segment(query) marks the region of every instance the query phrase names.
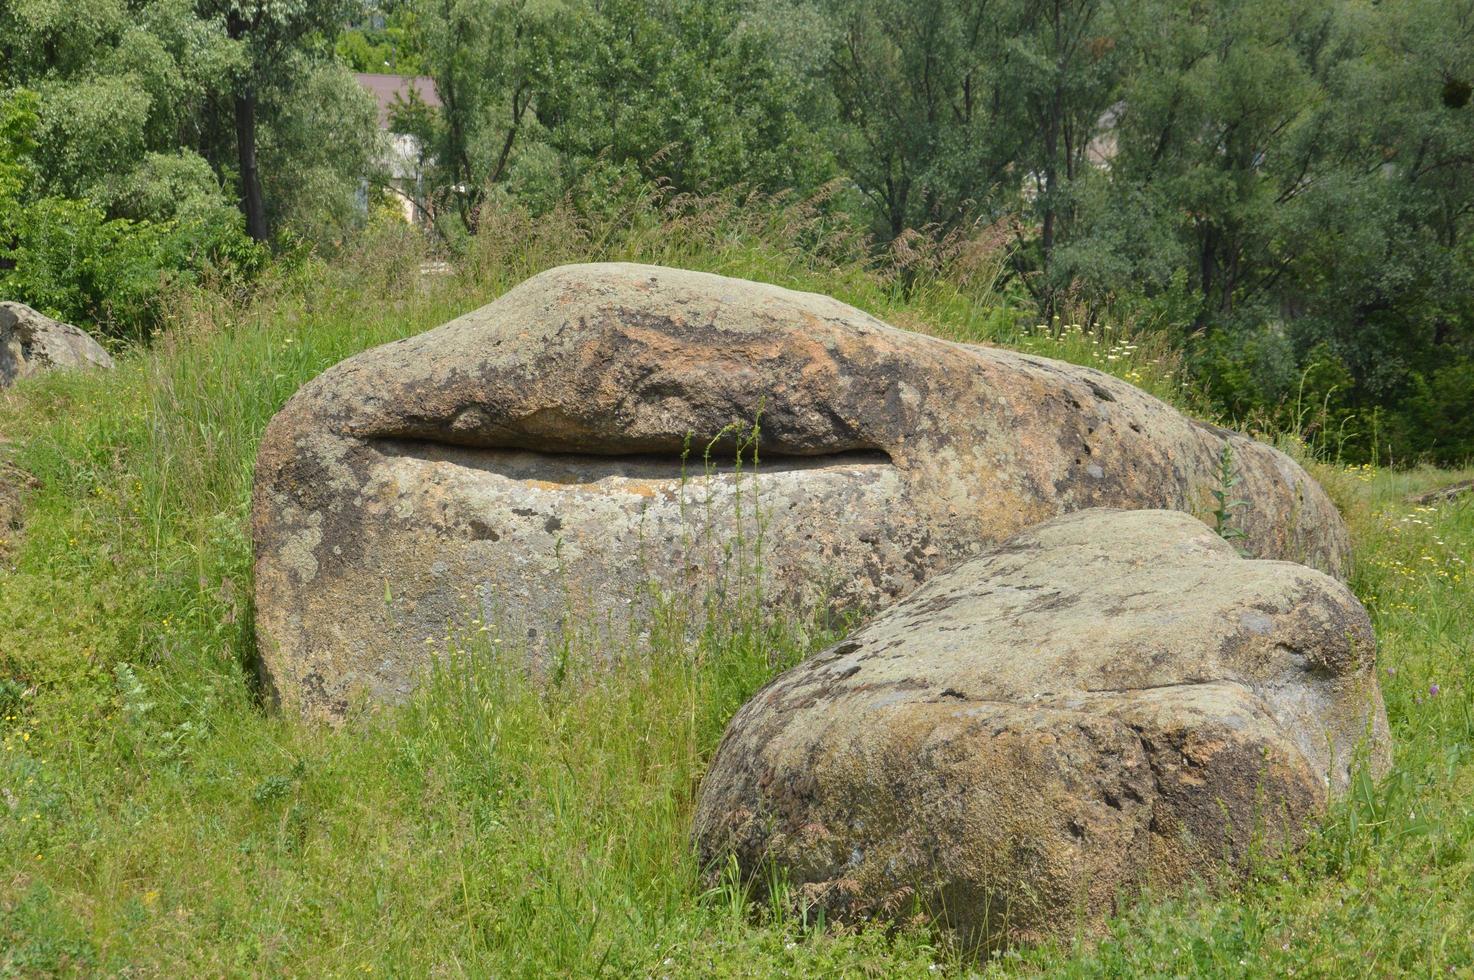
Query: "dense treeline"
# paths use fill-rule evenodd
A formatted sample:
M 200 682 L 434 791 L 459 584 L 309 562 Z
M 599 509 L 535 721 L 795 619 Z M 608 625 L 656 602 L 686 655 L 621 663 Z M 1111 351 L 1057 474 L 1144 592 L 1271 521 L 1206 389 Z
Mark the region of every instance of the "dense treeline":
M 0 0 L 0 292 L 67 317 L 98 325 L 114 333 L 140 335 L 159 320 L 170 284 L 210 275 L 247 276 L 260 265 L 269 221 L 287 233 L 329 240 L 356 222 L 355 195 L 375 156 L 373 103 L 334 59 L 324 40 L 356 6 L 339 0 L 90 0 L 82 4 L 46 0 Z
M 431 74 L 444 106 L 401 105 L 394 126 L 421 139 L 427 178 L 422 198 L 443 248 L 459 249 L 489 209 L 619 211 L 650 195 L 749 191 L 802 196 L 870 235 L 878 257 L 912 252 L 928 243 L 988 242 L 1007 251 L 1004 297 L 1025 315 L 1097 324 L 1125 318 L 1168 332 L 1225 415 L 1299 429 L 1352 457 L 1466 459 L 1474 444 L 1474 0 L 924 0 L 414 0 L 365 6 L 318 0 L 116 0 L 64 6 L 45 0 L 0 0 L 0 289 L 79 318 L 142 326 L 158 314 L 157 276 L 249 275 L 258 251 L 245 237 L 331 247 L 373 210 L 376 157 L 372 103 L 353 87 L 348 70 Z

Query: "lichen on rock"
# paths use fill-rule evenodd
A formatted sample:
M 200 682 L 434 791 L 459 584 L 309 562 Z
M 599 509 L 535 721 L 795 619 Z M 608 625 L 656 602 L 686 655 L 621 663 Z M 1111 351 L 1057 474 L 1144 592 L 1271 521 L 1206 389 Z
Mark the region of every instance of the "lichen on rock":
M 52 319 L 20 303 L 0 301 L 0 388 L 25 378 L 54 369 L 110 368 L 114 366 L 112 359 L 95 340 L 77 327 Z
M 260 445 L 253 510 L 259 645 L 266 678 L 284 706 L 338 718 L 355 692 L 392 702 L 408 694 L 450 622 L 495 621 L 536 661 L 578 629 L 584 649 L 617 649 L 637 639 L 661 602 L 760 601 L 772 609 L 825 607 L 836 613 L 868 613 L 905 595 L 933 574 L 1024 528 L 1065 512 L 1099 506 L 1198 509 L 1204 505 L 1224 442 L 1232 442 L 1247 505 L 1236 513 L 1251 553 L 1300 560 L 1339 574 L 1348 554 L 1345 526 L 1321 488 L 1289 457 L 1249 439 L 1194 422 L 1132 386 L 1093 369 L 901 331 L 832 298 L 695 272 L 626 263 L 559 267 L 532 278 L 486 307 L 426 333 L 351 357 L 305 386 L 273 420 Z M 755 443 L 736 466 L 738 444 L 755 433 Z
M 1367 614 L 1345 586 L 1318 571 L 1287 562 L 1247 560 L 1198 520 L 1175 512 L 1088 510 L 1037 526 L 935 578 L 842 642 L 776 678 L 741 709 L 730 724 L 700 790 L 693 835 L 706 866 L 719 870 L 731 854 L 761 889 L 765 870 L 777 865 L 806 900 L 837 918 L 897 917 L 918 903 L 980 945 L 1071 935 L 1080 923 L 1095 928 L 1118 900 L 1147 884 L 1166 888 L 1197 876 L 1208 880 L 1296 844 L 1330 799 L 1346 791 L 1359 762 L 1379 775 L 1389 763 L 1388 727 L 1374 667 L 1375 643 Z

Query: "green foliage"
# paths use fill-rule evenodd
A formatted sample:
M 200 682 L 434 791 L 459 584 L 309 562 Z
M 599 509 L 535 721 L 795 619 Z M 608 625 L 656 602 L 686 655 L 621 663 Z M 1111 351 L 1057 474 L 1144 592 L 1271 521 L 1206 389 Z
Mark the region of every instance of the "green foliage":
M 36 93 L 24 89 L 16 89 L 0 94 L 0 271 L 8 259 L 8 250 L 13 247 L 23 200 L 35 180 L 33 156 L 36 145 L 35 135 L 39 124 Z
M 1474 0 L 1242 0 L 1186 5 L 1168 0 L 934 0 L 381 0 L 136 0 L 65 5 L 48 0 L 0 2 L 0 91 L 33 91 L 26 148 L 13 145 L 0 169 L 0 199 L 60 197 L 100 206 L 107 220 L 179 221 L 182 208 L 217 230 L 224 203 L 240 201 L 251 237 L 343 248 L 388 191 L 370 99 L 348 80 L 346 68 L 433 75 L 443 108 L 412 100 L 394 113 L 424 179 L 401 188 L 433 222 L 437 245 L 460 257 L 487 211 L 513 204 L 541 214 L 567 206 L 594 221 L 638 211 L 649 196 L 749 189 L 821 199 L 826 213 L 872 235 L 875 263 L 1004 234 L 1011 244 L 1000 281 L 1034 307 L 1030 318 L 1150 323 L 1182 352 L 1222 414 L 1296 428 L 1318 448 L 1354 459 L 1460 461 L 1468 452 L 1456 366 L 1474 362 L 1474 181 Z
M 209 125 L 208 102 L 226 76 L 239 68 L 238 53 L 217 27 L 199 18 L 190 4 L 169 0 L 127 6 L 108 0 L 93 4 L 59 4 L 25 0 L 0 11 L 6 27 L 0 31 L 9 77 L 3 84 L 28 86 L 38 92 L 37 194 L 87 198 L 102 181 L 124 178 L 149 151 L 173 155 L 186 146 L 199 148 Z
M 1398 446 L 1407 457 L 1434 457 L 1458 460 L 1474 460 L 1474 360 L 1464 360 L 1433 369 L 1429 375 L 1415 374 L 1410 379 L 1411 391 L 1404 410 L 1396 414 L 1387 424 L 1395 427 L 1388 437 L 1389 445 Z
M 197 0 L 196 6 L 202 17 L 222 20 L 226 36 L 245 52 L 236 84 L 249 90 L 271 84 L 270 76 L 291 56 L 322 47 L 335 36 L 347 20 L 361 8 L 358 0 Z
M 1474 320 L 1456 299 L 1474 286 L 1468 239 L 1474 223 L 1470 183 L 1447 176 L 1474 161 L 1474 115 L 1446 106 L 1434 79 L 1470 74 L 1469 46 L 1449 39 L 1470 39 L 1470 4 L 1414 3 L 1365 9 L 1335 0 L 1241 1 L 1209 7 L 1126 4 L 1122 32 L 1134 62 L 1127 74 L 1107 188 L 1091 201 L 1070 273 L 1098 296 L 1122 292 L 1122 282 L 1132 282 L 1181 329 L 1211 391 L 1229 412 L 1296 425 L 1309 412 L 1321 436 L 1334 430 L 1333 449 L 1351 456 L 1462 458 L 1458 441 L 1445 426 L 1411 439 L 1412 399 L 1436 369 L 1474 357 Z
M 51 196 L 28 203 L 15 227 L 20 244 L 9 252 L 13 266 L 0 280 L 7 294 L 64 319 L 97 324 L 124 323 L 152 324 L 157 320 L 162 276 L 170 267 L 170 243 L 166 227 L 122 219 L 107 219 L 100 209 L 86 202 Z
M 616 164 L 635 163 L 643 176 L 679 192 L 706 191 L 740 185 L 771 191 L 787 187 L 807 193 L 831 175 L 825 145 L 804 131 L 789 87 L 804 82 L 784 70 L 803 72 L 805 65 L 778 61 L 772 53 L 773 38 L 785 28 L 775 23 L 744 19 L 740 4 L 715 0 L 698 3 L 612 0 L 575 9 L 579 29 L 571 39 L 577 69 L 556 75 L 537 109 L 549 131 L 547 139 L 575 171 L 586 169 L 601 157 Z
M 190 154 L 149 154 L 135 169 L 99 188 L 119 217 L 110 217 L 102 205 L 91 200 L 39 194 L 39 169 L 34 162 L 40 125 L 37 95 L 21 88 L 0 99 L 0 293 L 69 321 L 96 325 L 115 336 L 139 338 L 161 321 L 170 289 L 205 276 L 249 277 L 265 258 L 243 240 L 238 213 L 222 199 L 218 185 L 203 160 Z
M 891 0 L 882 3 L 838 2 L 826 5 L 837 29 L 828 70 L 839 108 L 839 144 L 842 163 L 871 203 L 883 235 L 897 237 L 906 229 L 934 225 L 950 227 L 969 217 L 972 208 L 986 206 L 1003 181 L 1003 170 L 1011 156 L 1010 133 L 996 125 L 998 99 L 1008 88 L 1011 65 L 1005 49 L 1008 30 L 986 3 L 975 0 L 922 4 Z
M 1234 511 L 1249 505 L 1247 501 L 1233 497 L 1234 490 L 1242 481 L 1234 463 L 1231 441 L 1225 440 L 1218 457 L 1215 485 L 1209 490 L 1215 506 L 1212 511 L 1215 533 L 1228 542 L 1245 537 L 1245 531 L 1233 525 Z
M 38 173 L 44 176 L 41 190 L 56 196 L 78 197 L 86 193 L 100 176 L 124 172 L 146 151 L 145 131 L 151 100 L 128 76 L 116 76 L 55 83 L 42 82 L 37 86 L 42 98 L 41 130 L 38 136 Z
M 602 185 L 651 182 L 677 192 L 709 191 L 735 186 L 810 191 L 832 175 L 831 158 L 821 137 L 806 127 L 800 113 L 812 107 L 815 88 L 782 25 L 743 17 L 743 8 L 730 0 L 673 3 L 662 0 L 540 0 L 500 0 L 491 4 L 422 0 L 413 7 L 424 50 L 422 64 L 434 78 L 444 111 L 402 113 L 397 127 L 420 136 L 437 166 L 431 171 L 431 196 L 472 228 L 487 189 L 512 193 L 537 210 L 552 207 L 572 189 L 581 205 L 601 206 L 582 192 Z
M 354 72 L 395 74 L 414 76 L 421 74 L 421 37 L 413 9 L 402 3 L 366 3 L 350 22 L 352 26 L 339 34 L 335 43 L 336 57 Z
M 94 192 L 94 199 L 111 214 L 136 220 L 198 222 L 214 227 L 227 227 L 240 223 L 234 205 L 226 199 L 218 180 L 206 160 L 192 152 L 182 150 L 172 153 L 148 152 L 134 168 L 119 175 L 106 177 Z
M 242 254 L 230 185 L 240 177 L 234 96 L 244 89 L 257 101 L 262 166 L 274 216 L 286 232 L 332 242 L 359 219 L 353 201 L 377 154 L 371 101 L 323 51 L 351 4 L 318 1 L 197 3 L 180 0 L 60 4 L 44 0 L 0 2 L 0 99 L 7 119 L 3 159 L 25 159 L 24 175 L 11 163 L 0 163 L 0 201 L 13 201 L 0 219 L 8 227 L 20 205 L 49 200 L 25 221 L 29 243 L 17 243 L 14 226 L 0 248 L 18 250 L 8 289 L 20 289 L 54 309 L 121 335 L 143 336 L 157 319 L 157 303 L 139 301 L 142 279 L 189 280 L 224 257 Z M 120 250 L 117 256 L 87 254 L 93 246 Z M 68 240 L 84 251 L 69 257 L 60 251 Z M 101 296 L 97 290 L 123 286 L 125 295 Z M 254 266 L 248 262 L 229 271 L 239 279 Z M 64 222 L 56 228 L 41 228 L 42 218 Z M 26 129 L 25 144 L 17 143 L 21 121 Z
M 262 134 L 260 149 L 268 215 L 272 227 L 284 229 L 322 247 L 339 247 L 362 227 L 364 217 L 359 198 L 364 181 L 376 174 L 381 149 L 375 103 L 348 74 L 336 66 L 307 60 L 283 67 L 283 74 L 291 74 L 290 97 L 274 110 L 272 121 Z
M 138 340 L 163 321 L 168 301 L 178 287 L 207 277 L 248 278 L 262 265 L 264 254 L 240 235 L 238 215 L 233 210 L 217 211 L 210 215 L 158 222 L 107 218 L 101 209 L 88 202 L 50 196 L 29 202 L 14 225 L 17 243 L 9 252 L 10 269 L 0 272 L 0 287 L 7 295 L 67 321 L 92 324 L 115 337 Z

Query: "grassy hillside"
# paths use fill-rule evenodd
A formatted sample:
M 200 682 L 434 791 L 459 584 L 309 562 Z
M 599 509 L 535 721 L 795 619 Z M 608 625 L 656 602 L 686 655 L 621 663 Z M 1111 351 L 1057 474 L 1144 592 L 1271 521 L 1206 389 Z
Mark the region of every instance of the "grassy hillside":
M 0 973 L 396 975 L 929 975 L 975 969 L 923 924 L 860 933 L 823 926 L 785 908 L 748 909 L 735 881 L 708 887 L 686 843 L 693 794 L 728 717 L 767 678 L 831 638 L 808 623 L 725 622 L 690 645 L 667 633 L 608 672 L 572 671 L 558 687 L 537 688 L 484 637 L 447 637 L 447 664 L 408 707 L 364 713 L 337 733 L 311 728 L 261 709 L 253 678 L 247 510 L 255 445 L 269 417 L 301 383 L 352 352 L 441 323 L 549 265 L 588 257 L 637 259 L 706 269 L 831 293 L 898 324 L 963 340 L 1005 343 L 1104 368 L 1183 405 L 1187 400 L 1170 355 L 1129 331 L 1017 330 L 982 258 L 919 277 L 909 292 L 852 260 L 810 222 L 758 212 L 630 223 L 615 230 L 497 216 L 456 274 L 422 276 L 414 241 L 382 239 L 332 266 L 303 264 L 248 301 L 209 291 L 179 296 L 166 334 L 106 375 L 52 376 L 0 395 L 0 452 L 42 482 L 29 496 L 24 535 L 0 548 Z M 1474 559 L 1474 503 L 1415 509 L 1400 502 L 1406 492 L 1459 477 L 1434 471 L 1398 473 L 1318 465 L 1356 536 L 1355 589 L 1373 612 L 1398 763 L 1381 787 L 1362 782 L 1297 858 L 1265 866 L 1233 894 L 1133 902 L 1100 945 L 1011 951 L 988 962 L 987 971 L 1110 975 L 1124 972 L 1375 974 L 1473 972 L 1474 898 L 1474 602 L 1465 561 Z

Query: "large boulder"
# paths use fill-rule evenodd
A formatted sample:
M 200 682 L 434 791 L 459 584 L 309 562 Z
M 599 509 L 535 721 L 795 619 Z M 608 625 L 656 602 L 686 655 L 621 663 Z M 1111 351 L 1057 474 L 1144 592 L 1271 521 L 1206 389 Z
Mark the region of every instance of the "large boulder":
M 496 622 L 507 645 L 525 646 L 534 662 L 553 649 L 599 650 L 620 646 L 675 604 L 710 609 L 709 599 L 866 612 L 904 595 L 936 571 L 1059 513 L 1100 506 L 1208 511 L 1222 452 L 1230 444 L 1247 506 L 1235 512 L 1250 552 L 1310 563 L 1339 574 L 1348 554 L 1346 527 L 1322 489 L 1289 457 L 1242 436 L 1197 423 L 1128 384 L 1087 368 L 900 331 L 831 298 L 695 272 L 624 263 L 561 267 L 536 276 L 491 304 L 431 331 L 354 356 L 303 387 L 272 421 L 260 446 L 254 500 L 258 637 L 264 674 L 286 708 L 339 716 L 356 690 L 391 702 L 405 695 L 452 623 Z M 760 459 L 733 466 L 738 445 L 757 423 Z
M 1307 821 L 1346 788 L 1359 758 L 1377 775 L 1389 764 L 1387 723 L 1374 668 L 1374 638 L 1366 612 L 1342 583 L 1301 565 L 1247 559 L 1193 517 L 1176 512 L 1091 510 L 1051 520 L 937 577 L 844 641 L 776 678 L 733 717 L 700 790 L 693 835 L 707 866 L 719 870 L 730 853 L 761 888 L 766 868 L 780 866 L 803 896 L 835 917 L 904 916 L 920 903 L 981 944 L 1072 933 L 1079 924 L 1096 924 L 1117 899 L 1146 883 L 1165 888 L 1192 876 L 1209 878 L 1300 841 Z
M 114 366 L 111 357 L 96 341 L 75 326 L 54 320 L 20 303 L 0 301 L 0 387 L 5 387 L 21 379 L 49 370 L 60 368 L 72 369 Z

